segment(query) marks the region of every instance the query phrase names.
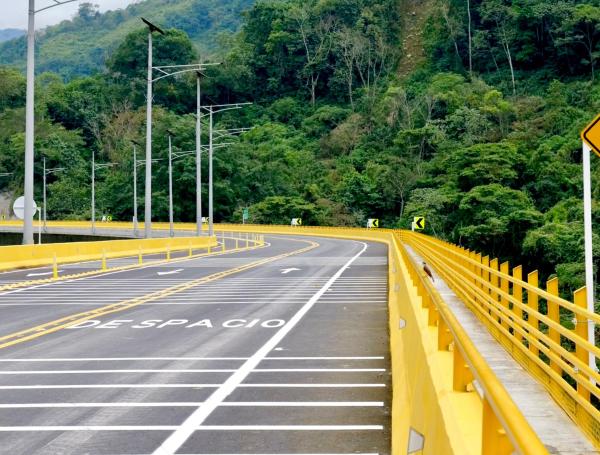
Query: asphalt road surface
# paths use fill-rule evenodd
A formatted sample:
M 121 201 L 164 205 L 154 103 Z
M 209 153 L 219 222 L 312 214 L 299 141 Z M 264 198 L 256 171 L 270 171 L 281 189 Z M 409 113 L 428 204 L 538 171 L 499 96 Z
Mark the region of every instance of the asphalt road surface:
M 0 453 L 13 455 L 128 454 L 383 454 L 390 453 L 390 388 L 387 304 L 387 250 L 383 244 L 321 238 L 267 236 L 265 248 L 161 264 L 148 264 L 142 268 L 0 292 Z M 23 271 L 11 275 L 10 280 L 29 279 Z

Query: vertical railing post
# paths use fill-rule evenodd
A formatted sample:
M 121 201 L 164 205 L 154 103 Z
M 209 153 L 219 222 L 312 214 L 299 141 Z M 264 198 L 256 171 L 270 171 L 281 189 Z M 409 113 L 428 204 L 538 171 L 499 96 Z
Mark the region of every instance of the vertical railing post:
M 515 300 L 522 304 L 523 302 L 523 288 L 519 283 L 513 283 L 512 295 Z M 515 319 L 518 321 L 518 325 L 521 326 L 520 321 L 524 320 L 523 319 L 523 312 L 521 308 L 514 304 L 512 309 Z M 522 266 L 518 266 L 513 268 L 512 275 L 515 280 L 522 281 Z M 514 334 L 521 341 L 522 337 L 517 335 L 516 330 Z
M 550 300 L 547 300 L 547 315 L 554 323 L 560 324 L 560 317 L 559 304 Z M 548 293 L 554 296 L 558 296 L 559 288 L 558 278 L 554 278 L 547 281 L 546 288 Z M 550 339 L 560 346 L 560 333 L 555 329 L 549 326 L 548 332 Z M 560 375 L 562 374 L 562 368 L 555 362 L 551 361 L 551 368 Z M 555 348 L 551 348 L 552 351 L 555 351 Z
M 466 392 L 469 385 L 475 379 L 468 365 L 465 361 L 459 348 L 455 344 L 453 354 L 453 390 L 457 392 Z
M 575 314 L 575 333 L 584 340 L 587 340 L 588 334 L 587 325 L 589 320 L 583 316 Z M 585 286 L 575 291 L 574 296 L 574 303 L 578 308 L 587 309 L 587 291 Z M 590 401 L 590 392 L 579 381 L 587 381 L 587 376 L 580 373 L 580 376 L 577 381 L 577 390 L 579 395 L 583 397 L 586 401 Z M 580 343 L 576 343 L 576 357 L 583 363 L 587 365 L 589 356 L 588 352 Z
M 530 338 L 538 339 L 539 323 L 536 313 L 538 312 L 539 298 L 538 294 L 535 291 L 527 290 L 527 305 L 529 309 L 528 314 L 528 322 L 531 327 L 530 334 Z M 529 285 L 537 289 L 539 285 L 539 274 L 537 270 L 528 274 L 527 281 Z M 539 350 L 531 341 L 529 344 L 529 350 L 533 353 L 535 357 L 539 357 Z
M 510 441 L 506 433 L 494 412 L 494 411 L 487 398 L 488 397 L 484 397 L 483 402 L 482 437 L 482 446 L 481 455 L 510 455 L 514 453 L 514 450 Z
M 501 306 L 507 310 L 501 320 L 503 327 L 509 329 L 511 325 L 509 318 L 509 300 L 503 294 L 508 294 L 509 290 L 509 282 L 508 278 L 500 277 L 500 290 L 504 293 L 500 296 Z M 509 275 L 509 262 L 507 261 L 500 264 L 500 272 L 504 275 Z

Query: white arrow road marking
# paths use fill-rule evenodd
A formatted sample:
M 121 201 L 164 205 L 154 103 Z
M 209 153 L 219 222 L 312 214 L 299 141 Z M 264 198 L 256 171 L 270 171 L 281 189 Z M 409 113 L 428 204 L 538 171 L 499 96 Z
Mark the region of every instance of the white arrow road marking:
M 27 274 L 27 277 L 44 276 L 52 275 L 54 273 L 51 271 L 47 272 L 45 272 L 31 273 Z M 57 273 L 61 273 L 63 271 L 59 269 Z
M 288 268 L 286 269 L 282 269 L 281 272 L 283 274 L 287 274 L 293 271 L 299 271 L 302 269 L 296 268 Z
M 185 269 L 177 269 L 175 270 L 163 272 L 157 272 L 157 273 L 159 276 L 166 275 L 176 274 L 181 272 Z

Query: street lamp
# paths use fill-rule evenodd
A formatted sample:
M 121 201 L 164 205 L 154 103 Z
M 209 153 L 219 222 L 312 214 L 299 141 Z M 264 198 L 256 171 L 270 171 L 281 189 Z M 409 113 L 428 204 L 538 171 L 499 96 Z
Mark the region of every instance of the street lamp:
M 240 109 L 247 105 L 253 104 L 251 103 L 232 103 L 234 104 L 213 105 L 202 107 L 208 111 L 209 119 L 209 236 L 214 236 L 213 211 L 213 132 L 213 114 L 231 110 Z
M 169 233 L 172 238 L 174 235 L 173 206 L 173 200 L 172 177 L 172 138 L 175 134 L 167 129 L 168 137 L 168 170 L 169 192 Z
M 92 210 L 91 217 L 92 226 L 91 231 L 92 229 L 92 234 L 96 234 L 95 225 L 95 171 L 101 169 L 112 167 L 116 163 L 107 163 L 95 164 L 95 154 L 92 150 L 92 164 L 91 168 L 92 174 L 92 197 L 91 206 Z
M 207 67 L 220 65 L 222 63 L 204 63 L 181 65 L 152 66 L 152 33 L 156 31 L 164 35 L 164 33 L 160 28 L 143 18 L 140 19 L 149 27 L 148 40 L 148 65 L 147 110 L 146 147 L 146 160 L 151 163 L 152 147 L 152 139 L 151 135 L 153 83 L 165 78 L 191 72 L 196 72 L 196 85 L 197 89 L 196 98 L 197 103 L 196 112 L 196 175 L 197 181 L 196 186 L 197 220 L 197 234 L 200 235 L 202 227 L 201 220 L 201 188 L 200 184 L 201 178 L 201 159 L 200 155 L 201 143 L 201 126 L 200 122 L 201 100 L 201 84 L 200 80 L 203 75 L 201 71 Z M 146 171 L 145 202 L 145 237 L 148 238 L 152 236 L 151 227 L 151 166 L 147 166 Z M 154 79 L 153 70 L 159 71 L 160 75 Z
M 34 183 L 34 126 L 35 117 L 34 110 L 35 58 L 35 14 L 51 8 L 76 1 L 77 0 L 54 0 L 51 5 L 35 10 L 35 0 L 29 0 L 28 15 L 27 49 L 26 94 L 26 123 L 24 177 L 24 213 L 23 244 L 33 244 L 33 218 L 34 210 L 33 205 Z
M 47 205 L 46 201 L 47 201 L 46 195 L 47 181 L 47 176 L 51 174 L 65 170 L 66 169 L 61 167 L 55 168 L 49 168 L 51 169 L 46 168 L 46 156 L 43 159 L 43 228 L 44 232 L 47 232 Z
M 161 29 L 143 18 L 140 19 L 148 26 L 148 39 L 147 94 L 146 127 L 146 157 L 145 200 L 145 217 L 144 222 L 145 238 L 151 238 L 151 216 L 152 212 L 151 203 L 151 196 L 152 158 L 152 113 L 153 81 L 153 66 L 152 61 L 153 49 L 152 34 L 155 30 L 164 36 L 164 32 Z

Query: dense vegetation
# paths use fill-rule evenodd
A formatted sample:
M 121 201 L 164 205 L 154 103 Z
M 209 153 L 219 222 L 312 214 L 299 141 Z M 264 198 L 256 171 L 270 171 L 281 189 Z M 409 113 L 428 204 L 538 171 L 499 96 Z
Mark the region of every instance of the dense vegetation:
M 197 48 L 204 55 L 214 52 L 219 48 L 221 41 L 226 41 L 230 35 L 238 30 L 241 22 L 241 13 L 252 5 L 255 0 L 146 0 L 140 3 L 134 3 L 126 8 L 99 14 L 97 6 L 90 3 L 81 5 L 78 15 L 73 19 L 38 31 L 36 54 L 38 72 L 50 71 L 69 79 L 75 76 L 87 75 L 104 70 L 105 61 L 126 37 L 131 32 L 141 27 L 140 16 L 148 17 L 165 27 L 177 28 L 187 33 Z M 26 58 L 26 36 L 0 43 L 0 64 L 16 66 L 24 71 Z
M 241 32 L 227 40 L 222 65 L 209 71 L 203 82 L 203 104 L 252 101 L 251 107 L 217 116 L 217 128 L 254 127 L 230 146 L 216 151 L 215 174 L 216 220 L 240 221 L 242 208 L 249 206 L 252 223 L 288 223 L 291 217 L 301 216 L 307 224 L 363 225 L 368 217 L 378 217 L 384 227 L 408 227 L 413 216 L 426 215 L 429 233 L 541 271 L 545 277 L 557 271 L 567 291 L 583 284 L 581 144 L 577 133 L 600 109 L 600 86 L 595 82 L 600 48 L 600 7 L 597 1 L 559 0 L 430 0 L 422 2 L 387 0 L 265 0 L 257 2 L 246 14 Z M 144 93 L 145 33 L 141 26 L 127 35 L 106 61 L 106 72 L 65 82 L 50 72 L 38 77 L 36 156 L 46 155 L 50 166 L 65 166 L 69 170 L 50 177 L 49 212 L 53 218 L 89 218 L 89 171 L 91 151 L 100 159 L 118 164 L 99 178 L 97 197 L 99 210 L 118 219 L 131 219 L 132 138 L 143 143 L 145 123 Z M 175 147 L 182 151 L 194 149 L 194 78 L 158 82 L 155 99 L 154 154 L 164 160 L 156 164 L 154 205 L 156 217 L 164 219 L 167 211 L 166 130 L 175 131 Z M 12 178 L 0 182 L 17 192 L 22 181 L 24 83 L 21 73 L 7 68 L 0 75 L 0 171 L 14 171 Z M 193 219 L 194 164 L 189 155 L 175 163 L 176 219 Z M 196 61 L 193 43 L 184 32 L 173 29 L 156 40 L 156 59 L 164 64 Z M 398 62 L 406 69 L 407 57 L 401 51 L 406 40 L 423 51 L 423 61 L 398 77 Z M 417 19 L 426 21 L 421 33 L 405 36 L 401 25 Z M 600 169 L 594 159 L 594 183 L 598 182 Z M 188 0 L 169 1 L 173 8 Z M 92 23 L 108 19 L 100 16 L 89 19 Z M 595 230 L 600 229 L 600 219 L 595 218 Z

